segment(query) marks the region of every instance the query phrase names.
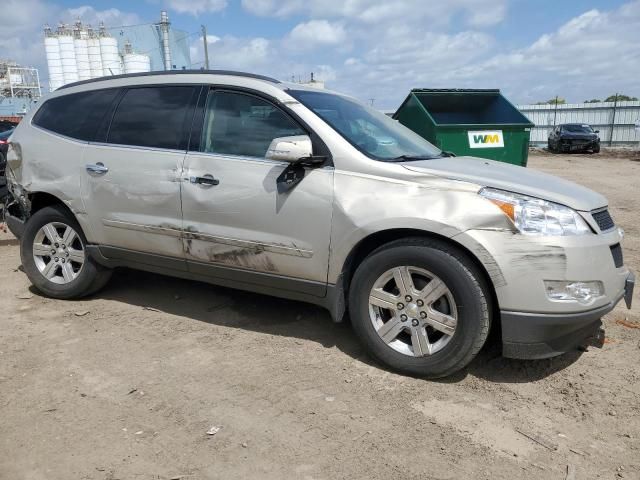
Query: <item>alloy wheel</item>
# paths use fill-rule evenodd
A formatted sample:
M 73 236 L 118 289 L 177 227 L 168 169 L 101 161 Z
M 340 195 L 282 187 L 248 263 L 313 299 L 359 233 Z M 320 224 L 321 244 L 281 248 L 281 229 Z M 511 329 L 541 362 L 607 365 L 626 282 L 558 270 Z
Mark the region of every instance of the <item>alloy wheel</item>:
M 385 343 L 398 352 L 409 356 L 420 357 L 432 355 L 443 349 L 449 342 L 456 332 L 458 316 L 455 301 L 451 292 L 444 282 L 437 276 L 425 269 L 411 266 L 399 266 L 385 272 L 375 282 L 369 296 L 369 312 L 371 321 L 377 333 Z
M 60 222 L 53 222 L 45 225 L 39 229 L 34 238 L 33 245 L 33 257 L 38 271 L 48 280 L 57 284 L 67 284 L 75 280 L 82 270 L 85 260 L 85 252 L 84 245 L 80 237 L 72 227 Z

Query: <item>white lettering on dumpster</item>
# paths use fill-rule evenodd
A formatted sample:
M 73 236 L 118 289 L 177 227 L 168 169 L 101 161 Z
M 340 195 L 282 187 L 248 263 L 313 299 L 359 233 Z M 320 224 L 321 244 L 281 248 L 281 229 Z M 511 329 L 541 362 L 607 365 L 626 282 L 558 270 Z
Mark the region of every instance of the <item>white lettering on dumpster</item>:
M 495 131 L 468 131 L 469 148 L 500 148 L 504 147 L 503 133 L 499 130 Z

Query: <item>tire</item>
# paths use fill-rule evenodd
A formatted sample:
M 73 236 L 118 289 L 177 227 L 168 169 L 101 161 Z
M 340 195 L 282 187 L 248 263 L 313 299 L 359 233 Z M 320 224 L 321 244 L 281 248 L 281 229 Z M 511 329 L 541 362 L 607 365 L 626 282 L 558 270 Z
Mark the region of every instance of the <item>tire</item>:
M 490 327 L 491 296 L 481 274 L 473 263 L 462 254 L 445 243 L 435 240 L 414 238 L 392 242 L 371 253 L 358 267 L 353 277 L 349 293 L 349 309 L 353 328 L 366 349 L 375 358 L 395 371 L 425 378 L 438 378 L 448 376 L 465 367 L 478 353 L 486 341 Z M 393 309 L 387 309 L 371 304 L 372 299 L 376 304 L 382 288 L 383 303 L 389 300 L 384 294 L 401 294 L 393 298 L 401 299 L 402 292 L 398 288 L 396 277 L 398 271 L 407 272 L 411 278 L 407 283 L 414 285 L 416 296 Z M 432 315 L 442 315 L 443 310 L 448 322 L 452 325 L 451 318 L 457 317 L 453 333 L 444 334 L 441 323 L 435 330 Z M 440 285 L 432 297 L 438 300 L 429 305 L 429 295 L 419 296 L 431 289 L 431 285 Z M 440 283 L 431 283 L 434 279 L 439 280 L 447 291 L 442 297 L 438 297 L 441 287 Z M 385 283 L 390 271 L 394 272 L 393 279 Z M 408 316 L 404 320 L 400 320 L 403 310 Z M 387 332 L 387 341 L 383 340 L 382 331 Z M 395 337 L 397 329 L 404 329 Z M 375 296 L 369 296 L 376 287 Z M 419 297 L 424 299 L 421 308 Z M 432 279 L 425 283 L 430 274 Z M 427 340 L 424 345 L 425 332 Z
M 592 150 L 593 153 L 596 154 L 600 152 L 600 145 L 596 145 Z
M 21 240 L 21 259 L 24 270 L 32 284 L 46 296 L 59 299 L 76 299 L 95 293 L 107 283 L 111 275 L 111 270 L 99 265 L 86 252 L 87 240 L 78 222 L 67 210 L 59 206 L 49 206 L 41 209 L 28 219 Z M 69 245 L 64 244 L 63 236 L 69 240 Z M 76 235 L 67 234 L 70 228 Z
M 555 150 L 552 145 L 552 143 L 549 139 L 548 142 L 548 151 L 553 153 L 554 151 L 555 153 Z

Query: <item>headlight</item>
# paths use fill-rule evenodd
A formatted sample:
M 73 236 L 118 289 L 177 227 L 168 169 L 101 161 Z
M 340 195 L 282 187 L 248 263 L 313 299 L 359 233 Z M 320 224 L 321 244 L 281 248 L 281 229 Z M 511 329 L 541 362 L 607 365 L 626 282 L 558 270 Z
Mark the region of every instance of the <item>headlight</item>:
M 591 233 L 590 228 L 582 217 L 574 210 L 562 205 L 536 198 L 501 190 L 490 188 L 484 188 L 478 193 L 499 207 L 512 221 L 520 233 L 527 235 L 556 236 L 581 235 Z

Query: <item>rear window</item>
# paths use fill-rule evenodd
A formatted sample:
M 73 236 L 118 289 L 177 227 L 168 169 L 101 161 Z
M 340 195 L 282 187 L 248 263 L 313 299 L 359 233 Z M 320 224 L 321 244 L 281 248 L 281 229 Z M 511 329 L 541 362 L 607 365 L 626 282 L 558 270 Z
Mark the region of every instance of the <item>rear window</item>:
M 197 87 L 193 86 L 163 86 L 161 87 L 145 87 L 129 89 L 120 102 L 111 123 L 107 141 L 113 144 L 127 145 L 171 149 L 181 149 L 188 117 L 193 111 L 193 105 Z
M 34 117 L 33 124 L 50 131 L 76 139 L 84 141 L 90 141 L 94 140 L 98 128 L 111 104 L 118 93 L 118 89 L 107 89 L 71 94 L 54 98 L 48 100 L 39 108 Z

